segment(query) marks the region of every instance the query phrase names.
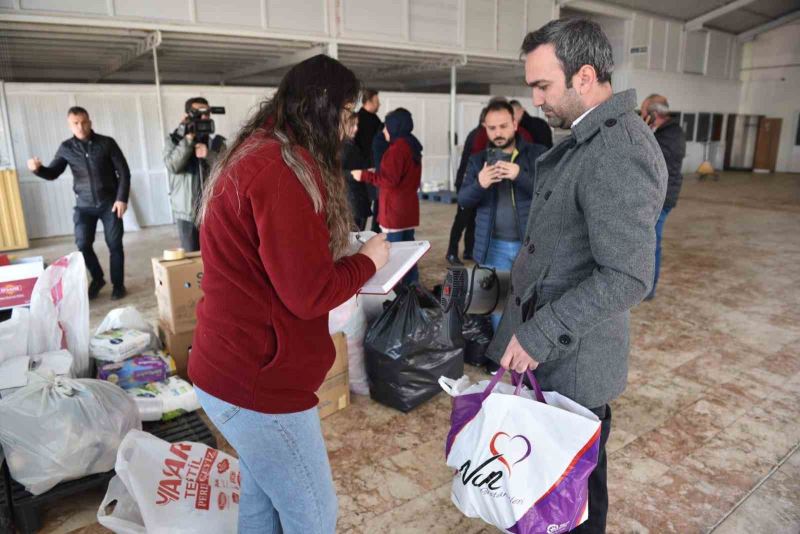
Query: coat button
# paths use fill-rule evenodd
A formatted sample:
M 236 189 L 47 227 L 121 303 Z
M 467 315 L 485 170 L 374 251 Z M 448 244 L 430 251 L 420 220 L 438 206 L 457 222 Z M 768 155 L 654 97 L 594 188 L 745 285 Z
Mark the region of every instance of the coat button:
M 520 297 L 516 297 L 515 300 L 515 304 L 518 306 L 522 305 L 521 304 L 521 299 Z
M 617 120 L 612 118 L 607 120 L 604 123 L 606 127 L 613 127 L 615 124 L 616 126 Z
M 529 254 L 533 254 L 535 250 L 535 246 L 532 242 L 528 247 L 528 250 Z
M 565 334 L 561 334 L 563 335 L 559 336 L 558 340 L 560 344 L 566 346 L 570 345 L 571 341 L 571 337 Z

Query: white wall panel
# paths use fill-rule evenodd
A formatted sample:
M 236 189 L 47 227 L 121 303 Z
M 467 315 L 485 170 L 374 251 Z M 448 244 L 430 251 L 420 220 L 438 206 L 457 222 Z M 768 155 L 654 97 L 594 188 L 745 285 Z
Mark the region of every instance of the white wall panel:
M 635 48 L 647 47 L 649 43 L 650 27 L 651 18 L 636 14 L 632 21 L 632 37 L 630 47 Z M 648 68 L 648 53 L 631 53 L 630 58 L 631 64 L 633 68 L 642 69 Z
M 502 51 L 513 52 L 519 51 L 526 32 L 527 21 L 525 14 L 525 0 L 498 0 L 498 49 Z
M 455 46 L 459 46 L 459 21 L 461 13 L 458 0 L 410 0 L 410 39 L 415 42 L 427 42 Z
M 664 65 L 666 48 L 667 26 L 667 22 L 659 19 L 653 19 L 651 30 L 649 49 L 649 68 L 655 70 L 664 70 Z
M 470 0 L 466 5 L 465 19 L 466 23 L 465 31 L 466 49 L 485 50 L 495 50 L 497 41 L 496 35 L 497 31 L 496 18 L 496 4 L 495 0 Z
M 393 0 L 347 0 L 342 3 L 342 34 L 348 36 L 371 36 L 394 41 L 405 39 L 407 15 L 405 11 L 405 3 Z
M 326 28 L 325 17 L 325 0 L 267 0 L 267 20 L 270 28 L 302 31 L 306 33 L 324 33 Z M 349 0 L 345 4 L 351 4 Z
M 685 73 L 704 74 L 705 68 L 705 62 L 707 47 L 708 31 L 695 31 L 685 33 L 685 41 L 683 65 Z
M 225 24 L 247 26 L 260 26 L 261 22 L 262 0 L 225 0 L 223 3 L 218 0 L 195 0 L 196 18 L 199 23 L 218 24 Z
M 132 171 L 131 208 L 142 226 L 168 224 L 172 221 L 167 192 L 167 180 L 162 157 L 162 132 L 158 121 L 157 102 L 154 87 L 145 85 L 23 84 L 9 83 L 6 88 L 11 118 L 12 141 L 21 178 L 21 188 L 29 234 L 32 238 L 72 234 L 72 209 L 74 205 L 71 174 L 68 169 L 56 182 L 47 182 L 31 175 L 26 169 L 25 161 L 37 153 L 47 164 L 61 142 L 70 136 L 65 117 L 66 108 L 76 103 L 88 108 L 97 131 L 114 137 L 125 154 Z M 423 182 L 430 184 L 446 184 L 448 180 L 448 163 L 449 97 L 439 94 L 383 92 L 381 116 L 398 107 L 405 107 L 413 114 L 416 134 L 424 145 Z M 228 113 L 214 117 L 218 132 L 231 140 L 258 102 L 272 94 L 275 89 L 165 86 L 162 89 L 166 129 L 171 132 L 182 117 L 185 99 L 202 94 L 213 105 L 225 106 Z M 488 96 L 459 96 L 457 122 L 460 143 L 477 123 L 479 113 Z
M 534 31 L 553 19 L 554 3 L 552 0 L 528 0 L 527 21 L 527 31 Z
M 66 12 L 77 14 L 107 14 L 108 10 L 106 0 L 73 0 L 68 2 L 63 0 L 20 0 L 20 7 L 25 10 L 40 10 Z M 8 2 L 9 7 L 13 7 L 14 2 Z
M 665 70 L 669 72 L 678 72 L 679 67 L 681 44 L 682 30 L 680 24 L 673 22 L 669 22 L 667 28 L 667 35 L 665 55 Z
M 709 39 L 710 39 L 708 57 L 707 75 L 718 78 L 726 78 L 727 63 L 731 46 L 731 36 L 718 32 L 710 32 Z
M 173 0 L 169 1 L 157 0 L 114 0 L 114 4 L 115 14 L 124 17 L 132 17 L 148 19 L 191 21 L 189 5 L 189 0 Z

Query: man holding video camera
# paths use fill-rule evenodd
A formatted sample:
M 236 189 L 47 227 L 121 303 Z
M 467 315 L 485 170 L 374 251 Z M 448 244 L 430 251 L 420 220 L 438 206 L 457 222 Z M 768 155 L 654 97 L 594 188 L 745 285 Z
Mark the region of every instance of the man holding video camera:
M 187 252 L 200 250 L 199 232 L 195 222 L 196 210 L 201 197 L 204 183 L 209 176 L 215 160 L 225 149 L 225 138 L 220 135 L 214 135 L 214 122 L 210 117 L 211 113 L 224 113 L 224 108 L 211 108 L 205 98 L 195 97 L 187 100 L 185 104 L 185 114 L 180 124 L 168 137 L 165 144 L 164 162 L 168 172 L 170 202 L 177 226 L 181 247 Z
M 458 197 L 458 204 L 465 209 L 477 208 L 473 257 L 478 264 L 509 272 L 522 244 L 522 240 L 526 227 L 534 190 L 536 159 L 547 150 L 543 145 L 527 143 L 518 132 L 512 106 L 506 100 L 492 100 L 487 106 L 483 123 L 489 142 L 486 149 L 471 156 Z M 492 315 L 492 323 L 496 327 L 501 317 Z

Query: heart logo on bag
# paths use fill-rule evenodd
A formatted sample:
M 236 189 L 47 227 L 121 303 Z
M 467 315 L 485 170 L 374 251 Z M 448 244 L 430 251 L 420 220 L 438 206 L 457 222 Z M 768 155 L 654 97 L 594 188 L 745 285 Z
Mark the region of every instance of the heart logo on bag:
M 512 467 L 526 459 L 530 456 L 532 449 L 530 441 L 524 435 L 516 435 L 512 436 L 502 431 L 496 433 L 491 440 L 489 448 L 491 452 L 507 468 L 510 476 Z

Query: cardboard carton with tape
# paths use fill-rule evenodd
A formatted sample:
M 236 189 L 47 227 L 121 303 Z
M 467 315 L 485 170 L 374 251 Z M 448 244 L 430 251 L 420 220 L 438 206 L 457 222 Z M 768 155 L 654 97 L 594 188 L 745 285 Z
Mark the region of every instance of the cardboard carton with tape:
M 199 252 L 185 253 L 179 250 L 166 250 L 164 256 L 152 259 L 156 295 L 159 312 L 159 321 L 174 333 L 182 333 L 194 330 L 196 322 L 196 306 L 202 295 L 201 284 L 203 273 L 203 263 Z

